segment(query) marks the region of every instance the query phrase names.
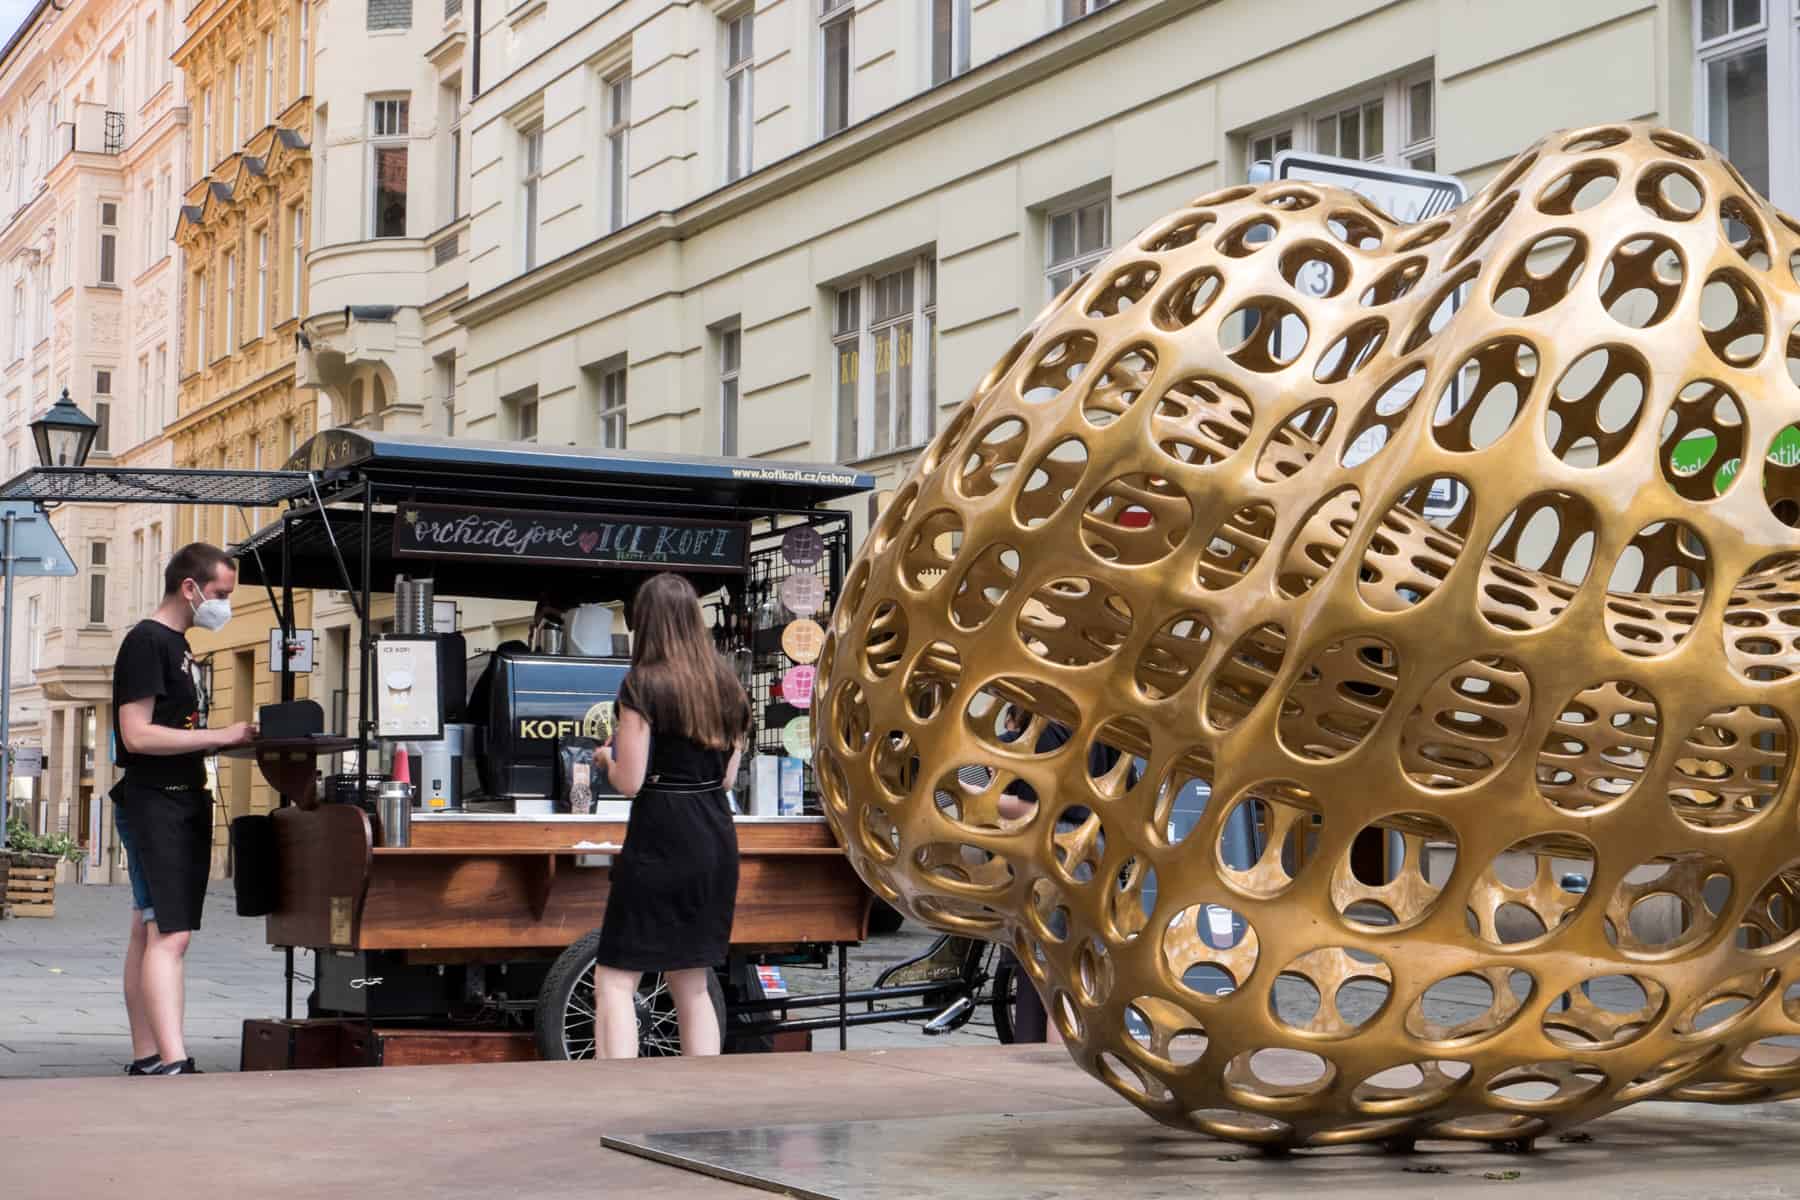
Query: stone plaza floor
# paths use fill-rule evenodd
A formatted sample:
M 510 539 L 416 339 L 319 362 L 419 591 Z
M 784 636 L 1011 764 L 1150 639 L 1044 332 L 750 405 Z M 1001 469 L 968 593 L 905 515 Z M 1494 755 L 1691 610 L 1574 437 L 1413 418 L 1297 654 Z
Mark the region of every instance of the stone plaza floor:
M 53 919 L 0 919 L 0 1079 L 94 1076 L 121 1072 L 132 1056 L 119 980 L 129 927 L 129 892 L 125 886 L 86 886 L 71 883 L 58 885 Z M 237 1070 L 243 1020 L 284 1015 L 283 956 L 264 941 L 264 920 L 235 916 L 232 885 L 227 880 L 211 885 L 202 929 L 194 936 L 188 956 L 186 1037 L 198 1066 L 208 1073 Z M 925 1037 L 916 1023 L 853 1028 L 848 1037 L 852 1049 L 888 1049 L 995 1043 L 985 1007 L 962 1030 L 940 1037 Z M 898 934 L 875 938 L 851 951 L 851 988 L 871 986 L 881 969 L 922 952 L 935 937 L 911 923 Z M 783 969 L 795 992 L 835 990 L 836 970 Z M 836 1032 L 815 1033 L 815 1050 L 837 1050 Z M 299 954 L 296 971 L 311 973 L 311 955 Z M 296 1008 L 303 1009 L 307 985 L 296 984 Z

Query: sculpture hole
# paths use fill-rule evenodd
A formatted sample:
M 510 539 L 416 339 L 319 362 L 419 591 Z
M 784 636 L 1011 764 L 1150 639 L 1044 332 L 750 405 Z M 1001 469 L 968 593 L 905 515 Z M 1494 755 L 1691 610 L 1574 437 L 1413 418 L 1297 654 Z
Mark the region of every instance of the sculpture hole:
M 1702 161 L 1706 156 L 1705 150 L 1689 138 L 1667 129 L 1657 129 L 1651 131 L 1649 135 L 1651 142 L 1659 148 L 1691 161 Z
M 1537 209 L 1546 215 L 1559 216 L 1582 212 L 1597 206 L 1611 195 L 1618 185 L 1618 169 L 1611 161 L 1603 158 L 1588 160 L 1577 164 L 1556 177 L 1538 194 Z
M 1192 244 L 1202 232 L 1216 223 L 1216 217 L 1210 212 L 1194 212 L 1189 210 L 1178 213 L 1155 226 L 1145 236 L 1141 244 L 1143 250 L 1150 253 L 1164 253 Z
M 1362 411 L 1346 442 L 1341 461 L 1346 468 L 1362 465 L 1384 448 L 1401 427 L 1427 375 L 1423 366 L 1411 366 L 1378 390 L 1374 398 Z
M 1101 561 L 1123 566 L 1144 566 L 1168 556 L 1187 536 L 1192 520 L 1192 508 L 1184 492 L 1168 480 L 1154 475 L 1134 473 L 1114 478 L 1097 491 L 1087 503 L 1081 519 L 1081 540 L 1088 551 Z
M 1033 529 L 1052 520 L 1076 490 L 1085 474 L 1089 459 L 1087 447 L 1080 437 L 1065 437 L 1041 455 L 1025 475 L 1023 485 L 1013 503 L 1013 518 L 1026 529 Z
M 1786 783 L 1792 760 L 1792 733 L 1781 711 L 1768 705 L 1736 705 L 1716 709 L 1688 736 L 1674 765 L 1668 800 L 1677 817 L 1689 827 L 1702 830 L 1734 828 L 1753 820 L 1772 807 Z
M 1359 300 L 1362 307 L 1378 307 L 1393 303 L 1409 295 L 1422 278 L 1426 270 L 1427 260 L 1421 257 L 1407 259 L 1387 269 L 1364 291 Z
M 861 818 L 857 830 L 859 842 L 866 853 L 883 864 L 891 864 L 898 859 L 901 841 L 898 829 L 890 814 L 881 806 L 866 802 L 862 807 Z
M 1642 329 L 1661 322 L 1672 312 L 1680 297 L 1685 277 L 1685 269 L 1679 248 L 1667 238 L 1651 235 L 1630 237 L 1612 252 L 1601 271 L 1598 282 L 1600 302 L 1614 320 L 1629 328 Z
M 1493 968 L 1484 973 L 1463 972 L 1435 981 L 1414 1001 L 1405 1018 L 1405 1031 L 1412 1037 L 1428 1042 L 1455 1043 L 1478 1040 L 1504 1029 L 1520 1011 L 1532 992 L 1531 977 L 1523 971 Z
M 1154 910 L 1158 887 L 1156 871 L 1140 858 L 1135 856 L 1127 860 L 1115 877 L 1115 887 L 1111 895 L 1108 914 L 1112 935 L 1119 941 L 1128 942 L 1136 938 L 1148 924 Z
M 1272 1090 L 1279 1095 L 1292 1094 L 1292 1089 L 1314 1090 L 1327 1084 L 1333 1072 L 1331 1065 L 1326 1059 L 1309 1051 L 1266 1048 L 1243 1055 L 1240 1060 L 1262 1088 Z
M 1800 1065 L 1800 1038 L 1793 1035 L 1782 1035 L 1757 1040 L 1745 1047 L 1738 1057 L 1738 1061 L 1746 1068 L 1759 1072 L 1783 1072 L 1791 1077 L 1791 1069 Z
M 1086 765 L 1089 782 L 1095 795 L 1102 799 L 1121 800 L 1139 783 L 1143 763 L 1152 750 L 1149 727 L 1137 717 L 1112 717 L 1103 722 L 1087 747 Z
M 1637 684 L 1609 680 L 1583 689 L 1563 705 L 1539 752 L 1536 768 L 1538 787 L 1553 806 L 1571 812 L 1588 812 L 1611 807 L 1632 793 L 1656 751 L 1660 733 L 1660 715 L 1655 699 Z
M 968 499 L 980 499 L 995 492 L 1010 479 L 1022 456 L 1029 434 L 1024 422 L 1015 417 L 1008 417 L 994 423 L 972 444 L 956 477 L 956 488 Z
M 1517 1066 L 1501 1072 L 1489 1081 L 1487 1091 L 1495 1100 L 1509 1107 L 1531 1109 L 1569 1106 L 1592 1094 L 1606 1082 L 1607 1075 L 1598 1067 L 1583 1063 L 1548 1062 Z
M 898 564 L 899 577 L 903 583 L 915 591 L 923 592 L 934 587 L 954 565 L 963 545 L 963 525 L 961 516 L 953 510 L 946 508 L 929 513 L 914 526 Z
M 1764 479 L 1763 494 L 1770 511 L 1780 523 L 1791 528 L 1800 528 L 1800 423 L 1790 423 L 1777 432 L 1771 441 L 1762 463 Z
M 1216 668 L 1208 687 L 1206 713 L 1207 721 L 1217 729 L 1228 730 L 1244 720 L 1267 692 L 1281 669 L 1287 646 L 1286 634 L 1278 623 L 1266 622 L 1243 635 Z
M 1568 465 L 1589 468 L 1611 461 L 1628 442 L 1645 407 L 1650 370 L 1636 352 L 1621 346 L 1609 345 L 1592 350 L 1578 359 L 1560 379 L 1545 410 L 1545 438 L 1553 454 Z
M 1397 253 L 1405 253 L 1417 250 L 1437 242 L 1453 228 L 1452 223 L 1444 218 L 1411 229 L 1395 248 Z
M 1698 380 L 1683 387 L 1665 415 L 1660 434 L 1659 461 L 1665 481 L 1684 500 L 1704 503 L 1725 494 L 1737 477 L 1744 453 L 1745 425 L 1739 403 L 1728 389 L 1712 380 Z
M 1611 974 L 1592 977 L 1552 1000 L 1542 1019 L 1543 1032 L 1552 1041 L 1569 1049 L 1610 1050 L 1630 1044 L 1647 1033 L 1664 1014 L 1668 997 L 1667 991 L 1656 981 L 1627 974 Z
M 1197 585 L 1208 591 L 1223 591 L 1243 579 L 1259 562 L 1274 532 L 1276 514 L 1272 505 L 1261 501 L 1245 505 L 1229 515 L 1211 535 L 1196 558 L 1195 571 Z
M 1498 193 L 1469 223 L 1469 231 L 1453 253 L 1445 260 L 1445 269 L 1454 268 L 1476 253 L 1505 222 L 1519 202 L 1520 196 L 1517 191 L 1509 191 L 1502 195 Z
M 1620 651 L 1634 657 L 1651 657 L 1675 649 L 1688 637 L 1710 582 L 1710 560 L 1706 545 L 1692 527 L 1680 521 L 1658 521 L 1643 527 L 1622 552 L 1609 580 L 1605 616 L 1608 637 Z
M 1036 404 L 1052 400 L 1079 380 L 1095 354 L 1099 342 L 1092 333 L 1074 332 L 1058 337 L 1042 350 L 1032 365 L 1019 380 L 1020 398 L 1027 403 Z
M 1321 994 L 1311 979 L 1303 974 L 1285 971 L 1278 975 L 1270 994 L 1271 1011 L 1276 1020 L 1292 1028 L 1304 1031 L 1312 1026 L 1318 1015 L 1321 1005 Z
M 1145 297 L 1155 286 L 1161 275 L 1161 269 L 1153 263 L 1139 263 L 1128 265 L 1114 272 L 1090 300 L 1084 315 L 1091 319 L 1101 319 L 1124 314 Z
M 915 662 L 907 677 L 904 689 L 907 706 L 914 719 L 922 723 L 929 722 L 946 709 L 961 680 L 963 667 L 961 654 L 951 642 L 938 640 L 928 645 Z
M 1010 756 L 1042 757 L 1060 751 L 1062 742 L 1051 746 L 1042 736 L 1054 723 L 1066 731 L 1080 725 L 1080 710 L 1064 692 L 1038 680 L 1022 677 L 1001 677 L 991 681 L 972 693 L 965 709 L 965 720 L 969 732 L 991 750 Z M 1015 733 L 1007 724 L 1009 715 L 1023 723 L 1022 731 Z M 1044 741 L 1047 748 L 1039 752 L 1040 741 Z
M 1338 295 L 1347 285 L 1351 272 L 1350 265 L 1342 251 L 1325 242 L 1309 239 L 1290 246 L 1283 251 L 1279 261 L 1279 270 L 1283 279 L 1300 294 L 1311 299 L 1326 299 Z
M 1437 792 L 1471 787 L 1489 778 L 1516 754 L 1532 711 L 1530 678 L 1521 666 L 1512 660 L 1492 656 L 1464 661 L 1441 675 L 1409 715 L 1400 735 L 1400 766 L 1414 783 Z
M 1084 942 L 1077 960 L 1076 980 L 1083 1004 L 1092 1007 L 1099 1007 L 1108 1001 L 1114 986 L 1114 967 L 1111 957 L 1103 946 L 1096 939 L 1090 938 Z
M 1559 617 L 1589 575 L 1599 522 L 1589 502 L 1569 492 L 1542 492 L 1526 499 L 1498 525 L 1481 565 L 1481 597 L 1478 610 L 1488 623 L 1502 629 L 1521 631 L 1545 627 Z
M 1400 354 L 1409 355 L 1421 348 L 1448 325 L 1458 309 L 1466 290 L 1479 274 L 1480 263 L 1471 263 L 1461 271 L 1448 283 L 1444 284 L 1424 308 L 1426 316 L 1416 323 L 1400 348 Z
M 826 710 L 820 714 L 821 723 L 830 730 L 840 753 L 852 757 L 860 756 L 869 744 L 871 734 L 869 709 L 861 686 L 854 681 L 845 680 L 835 685 L 826 693 Z
M 1299 309 L 1287 301 L 1260 295 L 1234 310 L 1221 323 L 1218 334 L 1218 346 L 1234 362 L 1245 369 L 1261 373 L 1278 371 L 1293 363 L 1304 349 L 1308 339 L 1308 326 Z
M 1768 342 L 1768 323 L 1765 305 L 1759 288 L 1737 268 L 1724 268 L 1713 272 L 1701 294 L 1700 315 L 1703 336 L 1715 355 L 1727 365 L 1743 368 L 1753 365 L 1760 357 Z
M 1316 854 L 1323 825 L 1309 794 L 1292 782 L 1274 781 L 1255 785 L 1229 808 L 1218 828 L 1217 853 L 1220 875 L 1240 891 L 1262 898 L 1271 898 L 1284 892 Z
M 1719 203 L 1719 216 L 1721 231 L 1726 240 L 1750 268 L 1757 271 L 1768 271 L 1774 266 L 1762 220 L 1755 213 L 1752 205 L 1743 196 L 1727 195 Z
M 1587 900 L 1587 891 L 1596 869 L 1592 844 L 1576 834 L 1524 837 L 1496 855 L 1467 893 L 1466 912 L 1472 934 L 1489 945 L 1501 948 L 1538 939 L 1574 920 Z
M 1065 1041 L 1080 1042 L 1085 1041 L 1085 1027 L 1074 1002 L 1068 993 L 1059 990 L 1054 993 L 1054 998 L 1051 1008 L 1052 1014 Z
M 1688 221 L 1699 215 L 1705 204 L 1704 186 L 1694 173 L 1680 164 L 1664 162 L 1648 166 L 1641 175 L 1636 188 L 1636 197 L 1642 209 L 1663 220 L 1673 222 Z
M 1254 928 L 1239 912 L 1225 905 L 1205 902 L 1184 908 L 1173 917 L 1161 935 L 1165 964 L 1188 998 L 1212 1003 L 1233 993 L 1254 971 L 1258 955 L 1258 940 Z
M 1127 412 L 1143 394 L 1156 370 L 1158 355 L 1152 346 L 1141 343 L 1130 346 L 1116 356 L 1094 376 L 1092 385 L 1083 399 L 1082 413 L 1087 422 L 1097 428 L 1104 428 Z
M 894 601 L 885 599 L 877 604 L 869 619 L 864 638 L 864 665 L 867 672 L 877 679 L 885 678 L 895 669 L 905 653 L 907 641 L 907 612 Z
M 1194 270 L 1178 279 L 1164 290 L 1152 311 L 1152 323 L 1157 327 L 1168 332 L 1179 332 L 1195 322 L 1205 314 L 1222 290 L 1224 276 L 1214 267 L 1203 267 Z
M 1405 489 L 1372 532 L 1358 571 L 1358 588 L 1363 600 L 1378 611 L 1400 612 L 1431 597 L 1448 578 L 1458 562 L 1474 512 L 1471 494 L 1463 481 L 1450 475 L 1421 479 Z
M 1386 933 L 1417 922 L 1434 908 L 1445 884 L 1454 871 L 1458 855 L 1458 835 L 1442 818 L 1426 813 L 1394 813 L 1360 829 L 1350 841 L 1332 876 L 1331 898 L 1347 925 L 1360 931 Z
M 1730 879 L 1720 858 L 1702 851 L 1685 851 L 1652 858 L 1628 871 L 1616 888 L 1607 909 L 1619 950 L 1629 956 L 1656 955 L 1694 945 L 1708 937 L 1717 925 L 1719 910 L 1730 895 Z M 1707 904 L 1707 893 L 1720 903 L 1717 907 Z
M 1326 220 L 1326 228 L 1336 239 L 1350 247 L 1366 251 L 1373 251 L 1380 248 L 1384 234 L 1373 210 L 1361 212 L 1340 209 L 1332 211 Z
M 1161 624 L 1145 645 L 1135 665 L 1134 681 L 1141 692 L 1151 701 L 1165 699 L 1180 690 L 1199 668 L 1211 644 L 1211 628 L 1204 614 L 1194 610 L 1176 614 Z
M 1208 466 L 1224 461 L 1244 445 L 1254 419 L 1250 401 L 1234 387 L 1204 375 L 1174 382 L 1159 396 L 1153 419 L 1153 433 L 1158 449 L 1179 463 L 1192 466 Z
M 1256 466 L 1257 477 L 1267 482 L 1275 482 L 1297 474 L 1315 459 L 1331 432 L 1337 413 L 1336 405 L 1328 400 L 1319 400 L 1306 405 L 1286 419 L 1272 432 L 1260 451 Z
M 975 418 L 974 407 L 965 407 L 959 411 L 941 431 L 930 441 L 926 453 L 920 461 L 920 475 L 927 477 L 936 473 L 950 451 L 960 443 Z
M 1328 573 L 1344 549 L 1355 526 L 1362 501 L 1357 488 L 1347 486 L 1334 491 L 1316 505 L 1296 530 L 1278 567 L 1276 584 L 1279 592 L 1290 599 L 1304 595 Z
M 1385 341 L 1388 327 L 1386 320 L 1376 317 L 1357 322 L 1329 346 L 1315 366 L 1314 380 L 1322 384 L 1341 383 L 1353 376 L 1367 364 Z
M 961 575 L 949 603 L 950 620 L 960 630 L 971 632 L 978 630 L 1006 600 L 1020 569 L 1020 559 L 1016 549 L 998 542 L 987 545 L 974 559 Z
M 1352 1101 L 1361 1110 L 1368 1113 L 1414 1111 L 1433 1106 L 1448 1098 L 1470 1073 L 1469 1064 L 1453 1060 L 1423 1060 L 1385 1068 L 1365 1078 L 1352 1092 Z
M 1216 247 L 1220 253 L 1233 258 L 1247 257 L 1276 239 L 1280 232 L 1280 227 L 1274 219 L 1266 216 L 1253 216 L 1242 221 L 1222 234 L 1216 242 Z
M 1440 446 L 1455 453 L 1483 450 L 1497 442 L 1509 429 L 1529 397 L 1537 376 L 1538 358 L 1535 348 L 1522 338 L 1499 338 L 1478 349 L 1452 376 L 1434 409 L 1432 434 Z
M 1372 735 L 1391 703 L 1400 678 L 1399 658 L 1390 643 L 1371 637 L 1355 637 L 1329 644 L 1310 660 L 1290 686 L 1283 703 L 1277 733 L 1284 748 L 1302 759 L 1329 762 L 1352 752 Z
M 1042 583 L 1021 606 L 1017 622 L 1017 635 L 1028 651 L 1053 666 L 1078 667 L 1094 665 L 1110 657 L 1131 636 L 1132 610 L 1124 595 L 1110 586 L 1085 577 L 1065 577 Z
M 1585 269 L 1588 242 L 1578 231 L 1559 231 L 1540 236 L 1518 252 L 1499 277 L 1492 290 L 1494 310 L 1504 316 L 1520 318 L 1533 316 L 1556 305 L 1570 294 Z
M 1630 140 L 1631 134 L 1627 128 L 1616 126 L 1604 126 L 1585 130 L 1572 136 L 1562 147 L 1562 152 L 1568 154 L 1580 154 L 1613 147 Z
M 1748 894 L 1750 899 L 1742 913 L 1733 942 L 1738 949 L 1759 952 L 1784 952 L 1790 948 L 1793 935 L 1800 930 L 1800 905 L 1794 897 L 1800 893 L 1800 862 L 1790 862 L 1779 869 L 1756 890 Z M 1784 1009 L 1790 1020 L 1800 1021 L 1800 985 L 1793 985 L 1784 996 Z
M 1150 826 L 1151 835 L 1170 847 L 1180 844 L 1200 821 L 1210 801 L 1215 765 L 1209 748 L 1201 746 L 1187 750 L 1169 766 L 1159 781 Z

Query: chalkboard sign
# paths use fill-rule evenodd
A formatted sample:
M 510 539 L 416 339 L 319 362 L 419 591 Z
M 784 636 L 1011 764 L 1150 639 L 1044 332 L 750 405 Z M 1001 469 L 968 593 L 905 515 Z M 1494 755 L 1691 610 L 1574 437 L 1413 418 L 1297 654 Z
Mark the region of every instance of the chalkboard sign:
M 747 568 L 749 535 L 747 522 L 702 521 L 606 514 L 581 514 L 481 508 L 457 505 L 404 503 L 397 505 L 393 548 L 396 556 L 576 566 L 590 564 L 649 571 L 740 572 Z

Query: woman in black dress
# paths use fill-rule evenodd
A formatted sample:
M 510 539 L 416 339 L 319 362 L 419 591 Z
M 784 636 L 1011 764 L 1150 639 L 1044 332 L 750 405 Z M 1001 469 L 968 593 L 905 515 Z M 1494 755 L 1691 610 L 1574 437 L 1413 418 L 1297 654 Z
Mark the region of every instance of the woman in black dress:
M 615 735 L 596 755 L 616 792 L 635 798 L 622 850 L 615 859 L 598 948 L 596 979 L 598 1057 L 627 1059 L 637 1054 L 638 1036 L 634 998 L 644 972 L 663 972 L 674 999 L 684 1055 L 719 1054 L 719 1023 L 708 988 L 707 974 L 726 959 L 738 881 L 738 847 L 725 787 L 734 778 L 750 721 L 749 701 L 741 684 L 716 651 L 702 621 L 697 594 L 685 579 L 665 572 L 644 582 L 632 603 L 633 665 L 621 686 Z

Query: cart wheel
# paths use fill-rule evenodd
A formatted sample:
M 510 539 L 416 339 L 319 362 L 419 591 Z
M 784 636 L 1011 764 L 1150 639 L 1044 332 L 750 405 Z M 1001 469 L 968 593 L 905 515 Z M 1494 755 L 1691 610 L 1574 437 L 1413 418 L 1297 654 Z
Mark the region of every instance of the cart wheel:
M 994 970 L 991 1009 L 997 1038 L 1001 1044 L 1012 1044 L 1015 1040 L 1015 1013 L 1021 979 L 1018 965 L 1011 956 L 1002 949 L 996 954 L 999 960 Z
M 595 1017 L 594 972 L 600 931 L 593 930 L 563 951 L 546 974 L 534 1015 L 534 1037 L 540 1057 L 549 1061 L 595 1058 Z M 673 1000 L 662 974 L 649 973 L 641 981 L 636 1003 L 639 1033 L 639 1055 L 645 1057 L 668 1056 L 680 1053 L 678 1026 Z M 715 972 L 709 976 L 709 989 L 718 1017 L 722 1044 L 725 1030 L 725 1002 L 723 988 Z

